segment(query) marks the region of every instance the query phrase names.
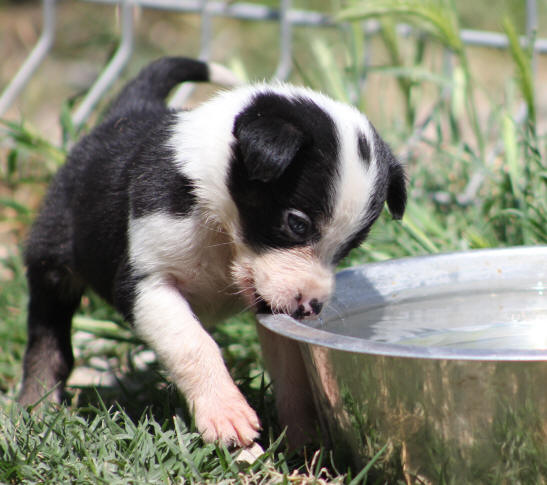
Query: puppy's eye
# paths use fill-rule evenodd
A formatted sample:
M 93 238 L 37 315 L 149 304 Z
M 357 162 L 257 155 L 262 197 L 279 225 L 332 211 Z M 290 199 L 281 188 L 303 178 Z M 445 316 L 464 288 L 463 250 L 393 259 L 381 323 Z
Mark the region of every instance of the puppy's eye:
M 302 241 L 306 239 L 311 235 L 312 229 L 312 223 L 309 217 L 302 212 L 295 209 L 288 209 L 284 215 L 284 227 L 287 233 L 292 236 L 295 240 Z

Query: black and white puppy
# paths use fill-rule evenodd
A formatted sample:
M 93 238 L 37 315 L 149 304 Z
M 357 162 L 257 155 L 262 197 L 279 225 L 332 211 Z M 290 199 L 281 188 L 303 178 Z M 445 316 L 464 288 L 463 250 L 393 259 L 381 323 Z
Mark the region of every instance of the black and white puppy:
M 260 426 L 258 418 L 231 379 L 218 347 L 203 327 L 249 306 L 302 319 L 319 314 L 333 290 L 333 271 L 340 259 L 363 241 L 386 202 L 394 218 L 402 217 L 406 200 L 404 171 L 366 117 L 353 108 L 310 90 L 285 84 L 257 84 L 223 92 L 194 110 L 177 112 L 166 107 L 165 98 L 173 87 L 184 81 L 215 81 L 220 67 L 184 58 L 163 58 L 149 65 L 125 87 L 101 123 L 76 145 L 51 185 L 42 210 L 31 231 L 26 250 L 30 296 L 28 323 L 29 336 L 20 402 L 31 405 L 55 385 L 59 385 L 49 398 L 60 401 L 62 387 L 72 369 L 71 320 L 87 285 L 115 306 L 155 351 L 194 412 L 196 424 L 206 441 L 220 440 L 226 444 L 248 445 L 257 437 Z M 275 384 L 280 419 L 288 428 L 293 445 L 304 441 L 313 426 L 311 403 L 298 346 L 260 329 L 266 362 Z

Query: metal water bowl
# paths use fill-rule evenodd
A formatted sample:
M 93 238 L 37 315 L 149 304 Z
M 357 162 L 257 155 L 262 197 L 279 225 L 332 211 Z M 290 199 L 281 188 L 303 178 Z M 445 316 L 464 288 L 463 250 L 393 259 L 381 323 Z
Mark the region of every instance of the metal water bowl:
M 408 483 L 546 483 L 547 475 L 547 246 L 474 251 L 403 259 L 366 265 L 342 271 L 337 275 L 337 290 L 331 303 L 318 320 L 299 322 L 287 316 L 260 315 L 258 321 L 269 329 L 299 342 L 305 361 L 317 408 L 334 449 L 350 457 L 356 465 L 363 466 L 384 444 L 389 443 L 381 459 L 401 468 Z

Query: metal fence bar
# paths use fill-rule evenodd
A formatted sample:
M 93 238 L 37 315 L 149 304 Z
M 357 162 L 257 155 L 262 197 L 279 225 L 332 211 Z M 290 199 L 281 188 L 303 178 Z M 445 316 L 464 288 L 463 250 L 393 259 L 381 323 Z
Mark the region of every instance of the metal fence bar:
M 465 44 L 474 46 L 496 48 L 501 49 L 505 49 L 509 46 L 509 42 L 507 38 L 504 34 L 486 31 L 468 30 L 461 30 L 461 37 Z M 542 38 L 540 39 L 536 39 L 534 43 L 534 52 L 537 54 L 547 54 L 547 39 Z M 521 45 L 528 45 L 528 38 L 525 36 L 520 38 Z
M 279 47 L 280 53 L 280 58 L 277 67 L 273 76 L 275 79 L 284 80 L 288 78 L 292 69 L 292 25 L 289 19 L 289 15 L 291 4 L 291 0 L 281 0 L 279 21 L 280 25 L 280 43 Z
M 211 14 L 209 12 L 209 0 L 201 0 L 202 9 L 201 10 L 200 50 L 198 58 L 203 61 L 209 61 L 211 54 L 211 46 L 213 33 L 212 18 Z M 195 83 L 184 83 L 177 88 L 169 101 L 169 106 L 175 108 L 179 108 L 184 105 L 185 100 L 191 96 L 195 88 Z
M 289 11 L 291 6 L 291 0 L 282 0 L 280 6 L 279 15 L 280 33 L 279 37 L 280 41 L 280 59 L 273 76 L 275 79 L 284 80 L 288 78 L 292 68 L 292 26 L 287 17 Z M 212 25 L 212 16 L 210 6 L 212 2 L 205 0 L 201 0 L 201 46 L 198 58 L 205 61 L 210 59 L 211 55 L 211 47 L 213 30 Z M 184 83 L 174 93 L 169 102 L 170 107 L 180 107 L 195 89 L 195 83 Z
M 209 1 L 207 4 L 207 10 L 210 15 L 244 20 L 255 21 L 279 21 L 281 13 L 279 9 L 275 9 L 262 5 L 252 4 L 243 2 L 233 3 L 229 3 L 221 1 Z M 173 11 L 187 13 L 201 13 L 203 0 L 133 0 L 133 4 L 146 8 Z M 336 25 L 336 21 L 329 16 L 318 12 L 298 10 L 291 10 L 287 12 L 287 19 L 292 25 L 301 26 L 332 26 Z M 87 2 L 109 4 L 118 4 L 120 0 L 82 0 Z
M 208 0 L 202 0 L 203 7 L 201 13 L 201 48 L 199 56 L 198 55 L 199 59 L 205 61 L 210 59 L 211 53 L 211 46 L 213 34 L 212 15 L 209 11 L 209 4 Z
M 56 0 L 43 0 L 43 22 L 42 33 L 37 43 L 19 70 L 5 89 L 0 98 L 0 116 L 7 111 L 10 105 L 14 102 L 18 95 L 28 82 L 35 71 L 45 58 L 50 50 L 53 44 L 55 36 L 56 16 L 55 6 Z
M 280 10 L 260 5 L 244 3 L 227 4 L 220 1 L 209 1 L 207 11 L 210 15 L 252 21 L 279 21 L 282 14 Z M 145 8 L 170 10 L 188 13 L 200 13 L 202 9 L 202 0 L 133 0 L 134 4 Z M 500 33 L 478 30 L 466 29 L 461 32 L 462 39 L 466 44 L 504 49 L 508 47 L 508 41 L 505 35 Z M 337 26 L 336 21 L 330 16 L 316 12 L 297 10 L 289 10 L 286 14 L 286 21 L 293 26 Z M 528 22 L 535 24 L 537 16 L 537 10 L 534 6 L 536 0 L 527 0 L 527 16 Z M 536 39 L 534 48 L 537 53 L 547 53 L 547 39 Z M 87 2 L 111 4 L 118 4 L 120 0 L 82 0 Z M 366 30 L 372 33 L 380 29 L 379 22 L 369 22 L 370 27 Z M 524 37 L 520 39 L 524 43 L 528 40 Z
M 537 4 L 536 0 L 527 0 L 526 5 L 526 32 L 528 39 L 532 39 L 536 35 L 537 31 Z M 537 52 L 535 49 L 532 54 L 532 65 L 533 73 L 536 74 L 537 68 Z
M 227 4 L 221 1 L 209 1 L 208 6 L 208 12 L 212 15 L 251 21 L 279 21 L 281 15 L 280 10 L 260 5 L 250 4 L 242 2 Z M 508 40 L 504 34 L 493 32 L 470 29 L 464 29 L 461 33 L 462 41 L 469 45 L 480 46 L 504 49 L 508 47 Z M 202 0 L 133 0 L 135 4 L 145 8 L 176 11 L 190 13 L 200 13 Z M 337 25 L 336 21 L 328 15 L 311 11 L 291 10 L 286 14 L 288 23 L 295 26 L 333 26 Z M 536 0 L 527 0 L 526 7 L 527 26 L 533 25 L 537 29 L 537 9 Z M 547 53 L 547 39 L 536 39 L 534 46 L 535 51 L 542 54 Z M 88 2 L 110 4 L 116 4 L 121 0 L 82 0 Z M 368 32 L 372 33 L 380 29 L 379 22 L 369 22 Z M 528 41 L 523 36 L 520 41 L 524 44 Z M 527 34 L 531 29 L 527 27 Z
M 123 2 L 121 5 L 121 22 L 122 26 L 121 39 L 119 46 L 114 56 L 90 90 L 72 117 L 72 121 L 75 127 L 80 127 L 87 120 L 93 109 L 107 91 L 111 85 L 119 76 L 123 68 L 129 60 L 132 53 L 134 38 L 133 5 L 129 2 Z
M 281 8 L 275 9 L 266 6 L 242 2 L 232 3 L 215 0 L 81 0 L 83 1 L 121 6 L 122 16 L 122 37 L 115 55 L 91 89 L 73 116 L 73 123 L 79 127 L 87 118 L 97 103 L 120 74 L 132 54 L 134 30 L 132 11 L 133 5 L 147 8 L 199 14 L 202 20 L 200 59 L 209 60 L 212 40 L 212 18 L 217 16 L 252 21 L 276 21 L 280 23 L 280 59 L 274 76 L 280 79 L 288 78 L 292 65 L 292 27 L 297 26 L 333 27 L 338 25 L 332 17 L 318 12 L 291 9 L 291 0 L 281 0 Z M 4 113 L 20 92 L 49 51 L 53 42 L 55 26 L 55 0 L 43 0 L 44 24 L 42 36 L 22 67 L 0 97 L 0 116 Z M 505 35 L 500 33 L 474 30 L 462 30 L 461 35 L 464 44 L 503 49 L 508 48 L 508 41 Z M 525 46 L 537 28 L 537 0 L 526 0 L 526 26 L 527 36 L 520 38 Z M 534 65 L 535 67 L 537 54 L 547 54 L 547 38 L 534 40 Z M 379 22 L 368 21 L 365 28 L 366 34 L 373 34 L 380 29 Z M 405 35 L 411 34 L 412 30 L 406 25 L 397 30 Z
M 526 0 L 526 29 L 527 35 L 531 35 L 533 31 L 537 30 L 537 0 Z

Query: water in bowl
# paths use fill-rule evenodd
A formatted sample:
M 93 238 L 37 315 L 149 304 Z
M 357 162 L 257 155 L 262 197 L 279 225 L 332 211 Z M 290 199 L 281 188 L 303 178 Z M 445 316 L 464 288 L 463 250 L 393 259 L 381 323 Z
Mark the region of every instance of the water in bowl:
M 331 318 L 324 322 L 317 322 L 316 327 L 335 333 L 374 341 L 400 345 L 481 349 L 547 349 L 547 291 L 541 283 L 525 290 L 505 291 L 495 292 L 469 288 L 464 292 L 452 292 L 433 295 L 414 295 L 410 298 L 374 306 L 358 313 L 340 318 Z M 332 310 L 336 313 L 336 301 L 334 301 Z

